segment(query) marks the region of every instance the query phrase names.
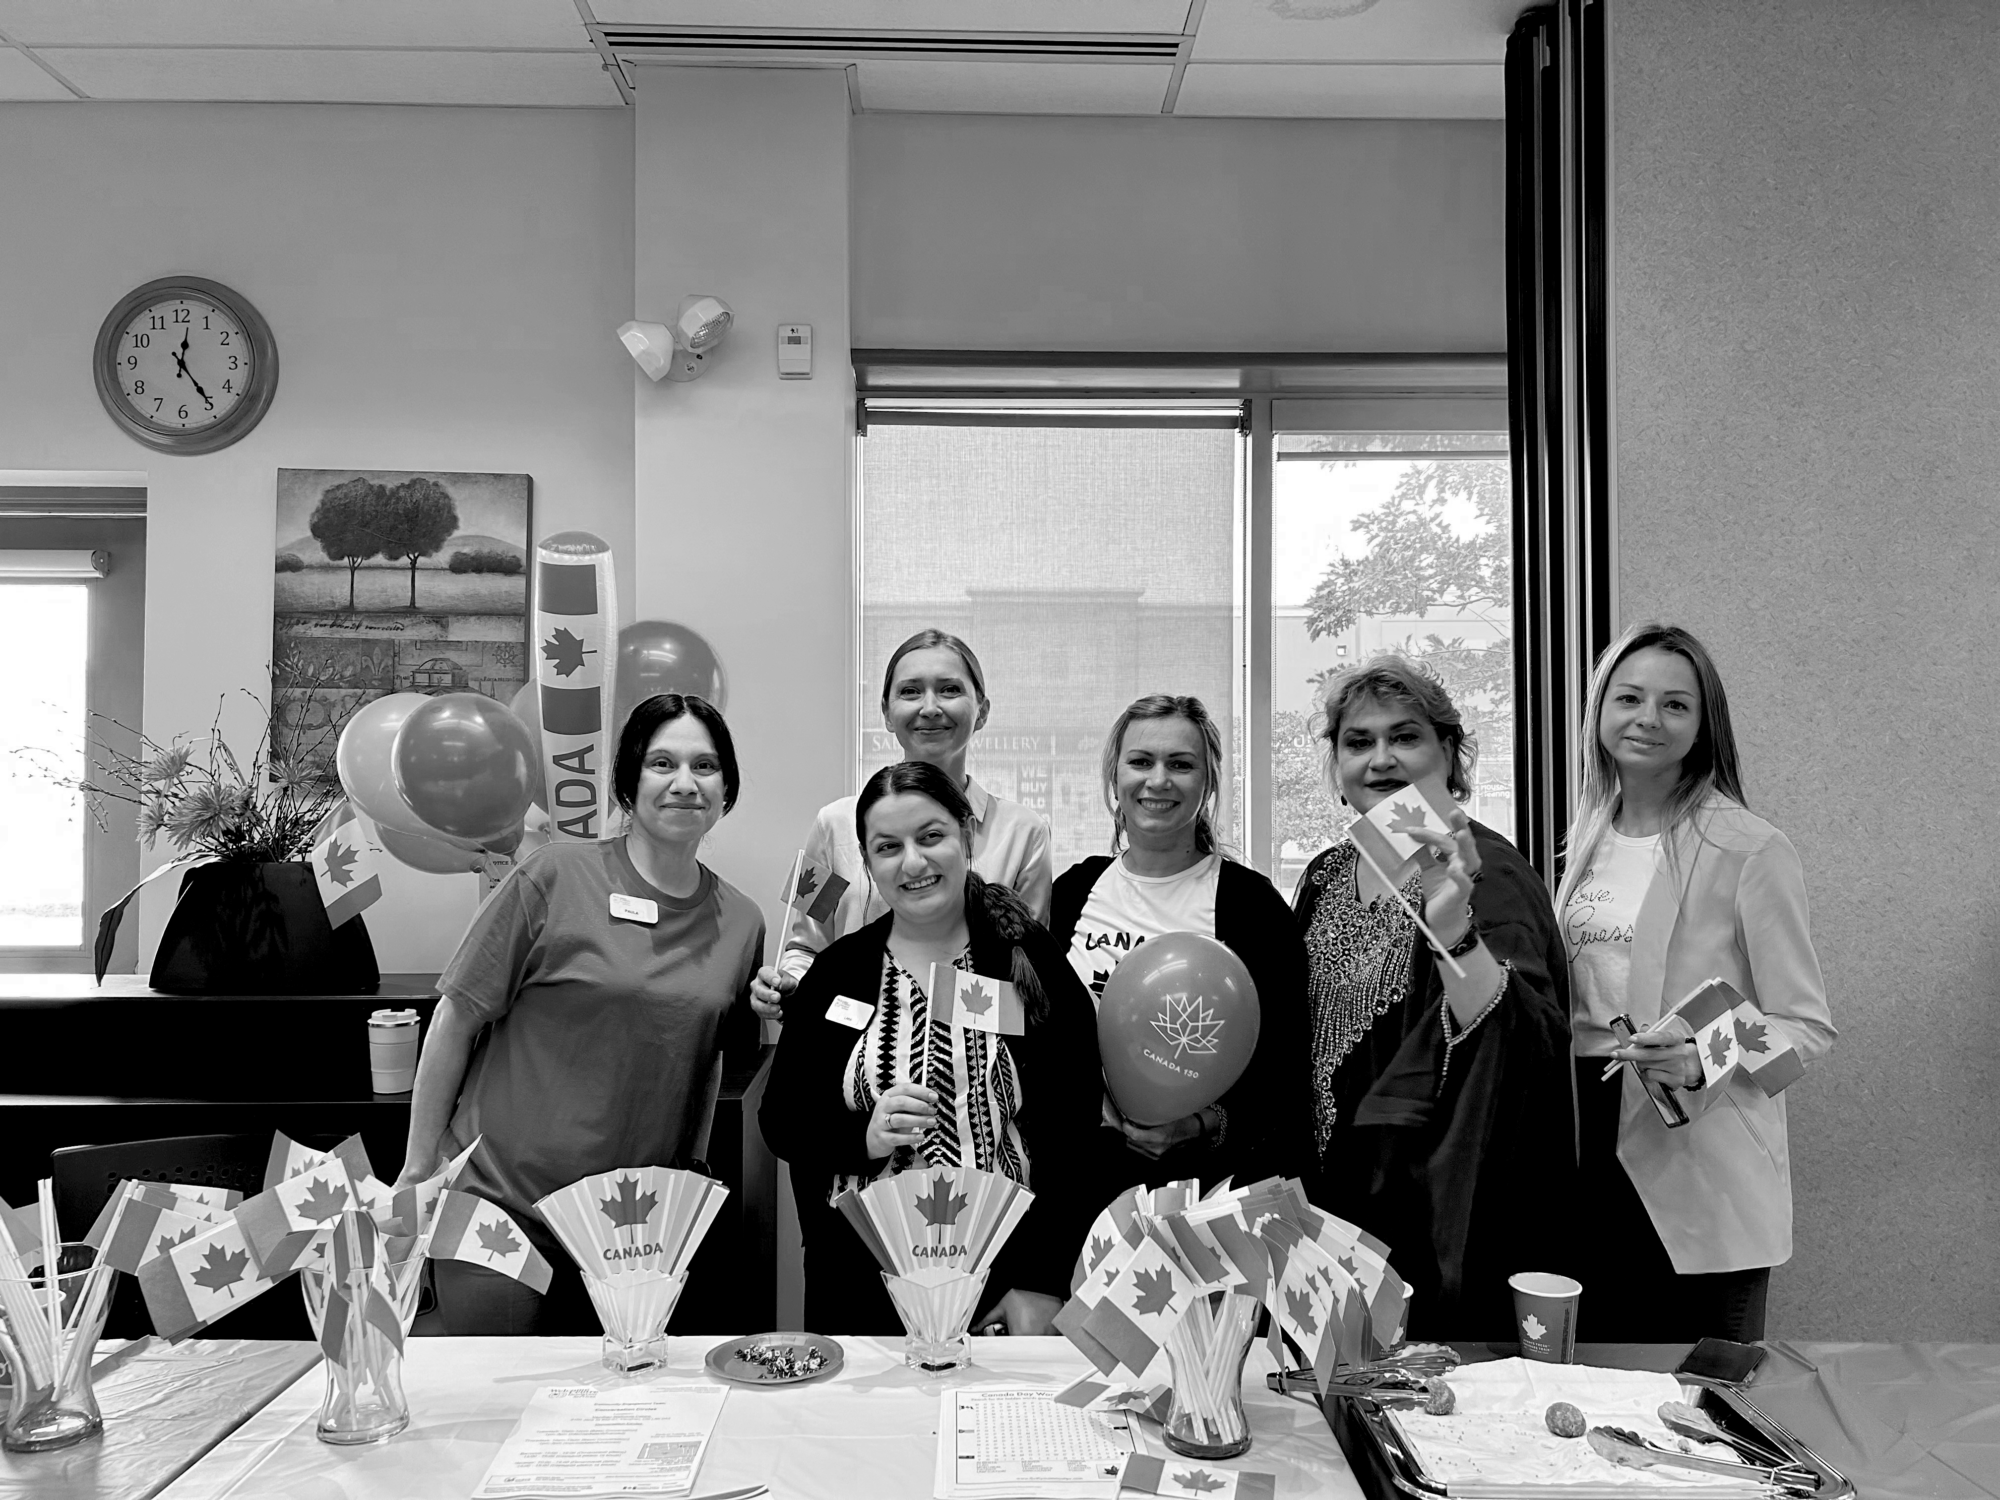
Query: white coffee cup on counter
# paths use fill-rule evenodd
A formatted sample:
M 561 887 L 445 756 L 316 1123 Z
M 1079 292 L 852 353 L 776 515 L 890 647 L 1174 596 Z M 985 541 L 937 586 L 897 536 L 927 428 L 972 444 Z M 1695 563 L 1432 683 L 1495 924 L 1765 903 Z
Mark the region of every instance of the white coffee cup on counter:
M 418 1014 L 414 1009 L 390 1010 L 373 1011 L 368 1020 L 368 1029 L 373 1092 L 380 1094 L 408 1093 L 413 1089 L 420 1044 L 421 1026 Z

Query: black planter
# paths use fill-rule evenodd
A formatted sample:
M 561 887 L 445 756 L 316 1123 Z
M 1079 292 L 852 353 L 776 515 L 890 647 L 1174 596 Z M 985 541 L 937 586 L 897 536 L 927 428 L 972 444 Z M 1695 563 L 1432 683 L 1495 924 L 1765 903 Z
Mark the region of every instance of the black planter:
M 186 872 L 155 958 L 149 982 L 155 990 L 183 994 L 347 994 L 375 992 L 381 982 L 376 958 L 362 918 L 357 915 L 337 929 L 331 927 L 309 863 L 297 862 L 224 862 L 198 866 Z

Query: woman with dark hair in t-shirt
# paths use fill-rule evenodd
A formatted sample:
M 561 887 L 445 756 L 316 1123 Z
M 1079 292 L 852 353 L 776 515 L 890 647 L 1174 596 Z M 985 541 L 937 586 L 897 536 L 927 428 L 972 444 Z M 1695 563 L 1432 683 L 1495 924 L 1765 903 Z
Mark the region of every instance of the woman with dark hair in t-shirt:
M 524 859 L 485 903 L 439 981 L 439 998 L 417 1072 L 402 1185 L 421 1181 L 477 1137 L 482 1142 L 456 1185 L 506 1208 L 556 1271 L 546 1296 L 477 1264 L 439 1260 L 434 1270 L 441 1319 L 448 1334 L 588 1334 L 599 1326 L 574 1265 L 531 1206 L 540 1198 L 589 1174 L 638 1165 L 686 1166 L 704 1151 L 725 1051 L 755 1048 L 760 1037 L 748 990 L 762 957 L 765 924 L 754 902 L 699 863 L 700 842 L 737 800 L 740 778 L 733 742 L 719 711 L 700 697 L 666 694 L 641 702 L 625 724 L 612 770 L 616 797 L 629 816 L 624 835 L 595 842 L 550 844 Z
M 1043 928 L 1009 887 L 987 882 L 971 869 L 972 809 L 960 784 L 933 764 L 905 762 L 876 772 L 858 796 L 854 818 L 862 856 L 889 913 L 824 948 L 785 1005 L 785 1023 L 759 1117 L 772 1151 L 793 1164 L 805 1254 L 805 1321 L 865 1334 L 896 1332 L 899 1324 L 872 1256 L 830 1202 L 835 1193 L 926 1164 L 964 1165 L 1002 1174 L 1031 1188 L 1036 1201 L 994 1261 L 975 1327 L 1002 1321 L 1011 1334 L 1044 1334 L 1068 1293 L 1070 1272 L 1095 1208 L 1079 1196 L 1078 1166 L 1097 1116 L 1100 1087 L 1093 1017 L 1087 994 Z M 926 991 L 934 963 L 1006 980 L 1017 988 L 1025 1016 L 1023 1035 L 993 1034 L 932 1019 Z

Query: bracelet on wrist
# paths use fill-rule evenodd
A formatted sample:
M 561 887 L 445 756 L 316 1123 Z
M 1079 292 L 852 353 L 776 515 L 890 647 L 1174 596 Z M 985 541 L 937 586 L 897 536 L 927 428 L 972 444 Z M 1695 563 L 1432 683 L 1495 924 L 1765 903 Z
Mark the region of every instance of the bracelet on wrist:
M 1482 935 L 1477 922 L 1468 911 L 1466 929 L 1461 936 L 1447 947 L 1437 950 L 1446 957 L 1454 959 L 1462 958 L 1473 951 L 1481 941 Z

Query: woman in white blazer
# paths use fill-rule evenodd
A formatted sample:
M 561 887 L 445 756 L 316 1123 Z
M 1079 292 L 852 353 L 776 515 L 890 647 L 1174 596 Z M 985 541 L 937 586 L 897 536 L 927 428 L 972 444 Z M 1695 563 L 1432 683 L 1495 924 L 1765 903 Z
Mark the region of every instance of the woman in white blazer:
M 1627 630 L 1599 659 L 1585 713 L 1584 779 L 1557 908 L 1570 959 L 1583 1198 L 1577 1223 L 1581 1337 L 1593 1341 L 1681 1342 L 1703 1337 L 1762 1338 L 1770 1270 L 1792 1255 L 1792 1213 L 1784 1083 L 1825 1054 L 1836 1037 L 1809 932 L 1803 868 L 1787 837 L 1746 808 L 1724 685 L 1700 641 L 1677 627 L 1643 623 Z M 1706 1084 L 1693 1028 L 1671 1010 L 1711 979 L 1722 979 L 1747 1002 L 1715 1041 L 1720 1016 L 1701 1029 L 1703 1041 L 1723 1060 L 1730 1034 L 1757 1071 L 1738 1065 Z M 1601 1079 L 1610 1061 L 1630 1064 Z

